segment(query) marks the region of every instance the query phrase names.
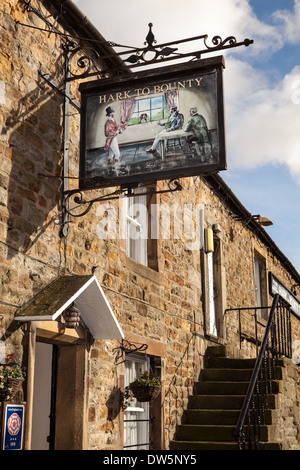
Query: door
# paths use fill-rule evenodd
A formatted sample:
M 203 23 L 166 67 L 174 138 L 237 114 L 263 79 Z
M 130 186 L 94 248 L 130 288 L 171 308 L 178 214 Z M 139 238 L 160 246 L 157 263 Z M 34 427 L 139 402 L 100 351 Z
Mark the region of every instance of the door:
M 145 402 L 141 403 L 134 399 L 124 412 L 124 450 L 149 450 L 149 403 Z M 128 356 L 125 362 L 125 387 L 147 370 L 149 370 L 149 360 L 143 357 L 133 356 L 132 357 Z
M 36 344 L 35 366 L 34 381 L 33 407 L 32 426 L 32 439 L 31 450 L 52 450 L 54 441 L 53 438 L 55 413 L 53 411 L 55 408 L 55 381 L 56 359 L 56 347 L 50 344 L 38 342 Z

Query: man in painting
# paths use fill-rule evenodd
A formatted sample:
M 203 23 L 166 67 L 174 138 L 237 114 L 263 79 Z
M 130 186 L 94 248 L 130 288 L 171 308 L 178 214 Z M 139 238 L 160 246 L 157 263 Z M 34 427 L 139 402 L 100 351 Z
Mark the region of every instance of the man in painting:
M 152 153 L 158 156 L 157 148 L 161 139 L 161 138 L 160 134 L 165 131 L 170 132 L 170 131 L 174 131 L 181 128 L 183 124 L 183 118 L 182 116 L 179 112 L 176 106 L 172 106 L 170 110 L 170 114 L 166 122 L 162 124 L 159 121 L 158 125 L 164 126 L 164 129 L 158 133 L 152 145 L 147 151 L 148 153 Z
M 108 164 L 115 163 L 115 168 L 119 166 L 120 158 L 120 152 L 117 137 L 122 131 L 124 126 L 120 125 L 120 126 L 117 125 L 114 114 L 115 110 L 110 107 L 106 108 L 106 113 L 107 119 L 105 123 L 105 128 L 104 130 L 106 139 L 105 150 L 108 150 Z
M 210 137 L 206 121 L 204 117 L 198 113 L 197 107 L 191 107 L 190 110 L 190 117 L 185 127 L 184 132 L 191 132 L 192 136 L 188 137 L 188 142 L 195 142 L 199 145 L 200 153 L 204 156 L 207 148 L 211 154 L 211 144 Z

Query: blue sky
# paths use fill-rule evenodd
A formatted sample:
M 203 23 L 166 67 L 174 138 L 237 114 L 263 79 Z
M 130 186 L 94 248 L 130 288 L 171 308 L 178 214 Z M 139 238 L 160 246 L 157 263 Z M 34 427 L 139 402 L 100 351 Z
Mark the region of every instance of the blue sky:
M 226 139 L 228 170 L 221 172 L 222 177 L 247 209 L 253 214 L 261 214 L 271 219 L 275 225 L 265 228 L 280 249 L 300 272 L 300 245 L 299 241 L 300 217 L 299 203 L 300 199 L 300 0 L 173 0 L 125 0 L 112 0 L 97 10 L 99 2 L 95 0 L 76 0 L 74 1 L 107 40 L 122 44 L 142 47 L 148 31 L 148 23 L 153 22 L 153 31 L 158 43 L 206 34 L 210 39 L 217 34 L 224 39 L 232 34 L 240 41 L 246 38 L 254 39 L 254 45 L 225 51 L 224 89 L 226 124 Z M 188 43 L 188 50 L 195 50 L 200 45 Z

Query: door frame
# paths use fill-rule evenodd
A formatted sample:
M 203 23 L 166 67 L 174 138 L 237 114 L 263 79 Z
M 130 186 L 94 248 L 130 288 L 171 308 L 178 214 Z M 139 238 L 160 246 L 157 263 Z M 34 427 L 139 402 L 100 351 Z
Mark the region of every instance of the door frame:
M 27 375 L 26 400 L 27 405 L 26 409 L 25 450 L 31 450 L 33 404 L 35 361 L 35 350 L 37 341 L 49 343 L 55 346 L 56 358 L 52 363 L 52 373 L 54 373 L 55 395 L 52 390 L 52 407 L 55 406 L 55 411 L 51 421 L 51 450 L 82 450 L 87 448 L 87 442 L 86 409 L 85 405 L 87 389 L 87 378 L 88 348 L 89 340 L 87 331 L 62 328 L 60 322 L 28 322 L 24 349 L 27 353 L 27 362 L 28 366 Z

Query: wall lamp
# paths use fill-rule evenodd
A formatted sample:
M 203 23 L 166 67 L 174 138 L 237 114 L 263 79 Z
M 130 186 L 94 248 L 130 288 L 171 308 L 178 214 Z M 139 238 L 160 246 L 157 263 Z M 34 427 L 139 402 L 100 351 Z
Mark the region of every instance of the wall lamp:
M 258 214 L 259 215 L 254 215 L 252 216 L 254 220 L 256 220 L 260 225 L 264 226 L 268 226 L 273 225 L 273 222 L 269 219 Z

